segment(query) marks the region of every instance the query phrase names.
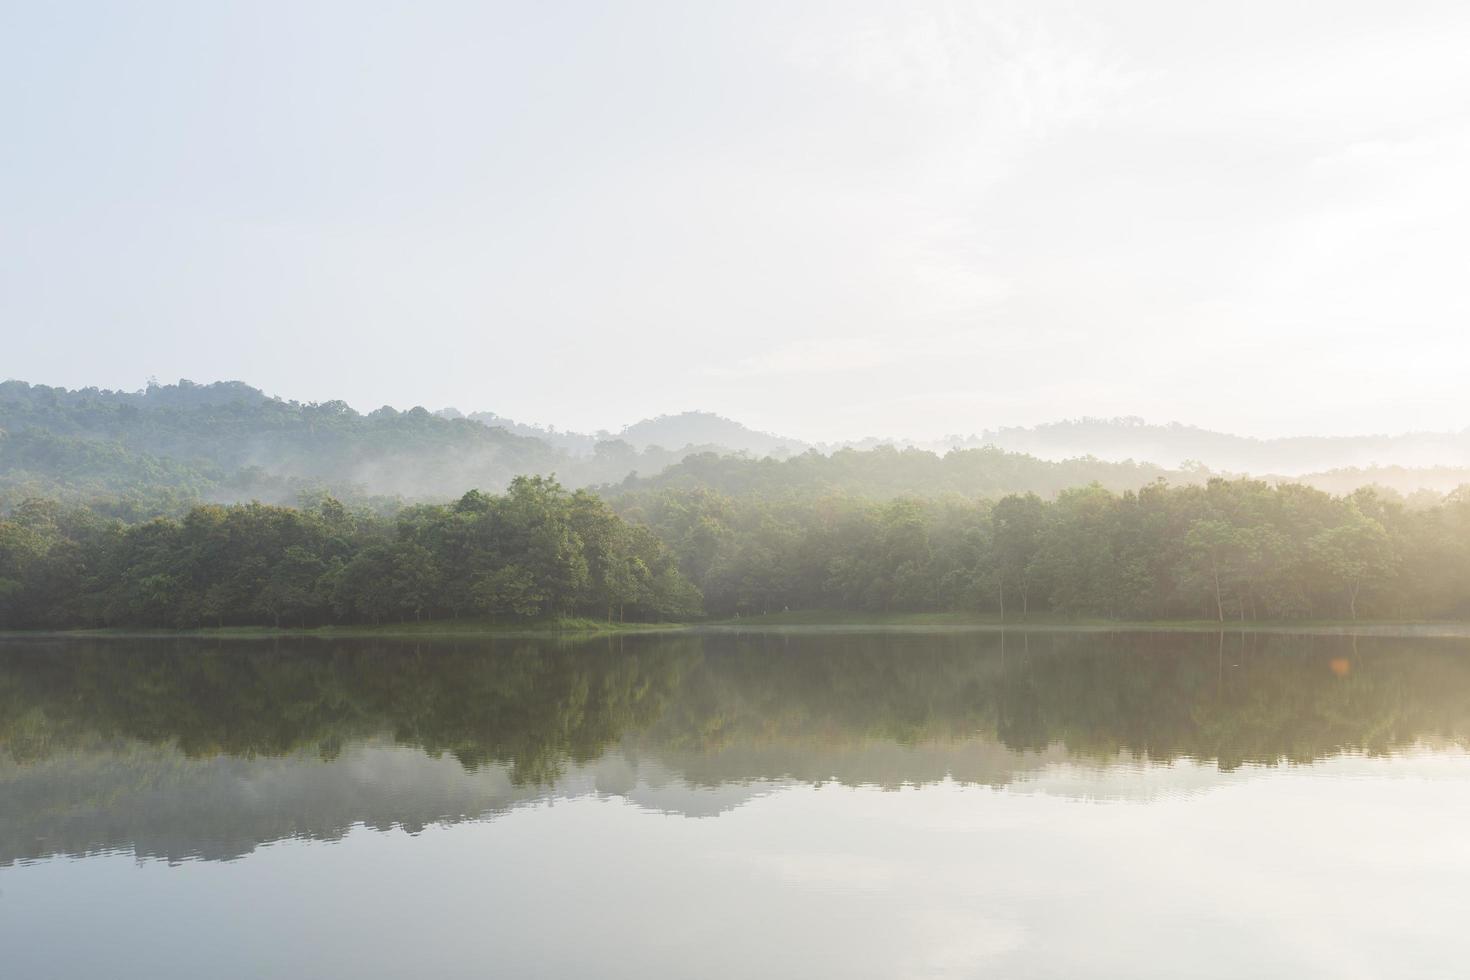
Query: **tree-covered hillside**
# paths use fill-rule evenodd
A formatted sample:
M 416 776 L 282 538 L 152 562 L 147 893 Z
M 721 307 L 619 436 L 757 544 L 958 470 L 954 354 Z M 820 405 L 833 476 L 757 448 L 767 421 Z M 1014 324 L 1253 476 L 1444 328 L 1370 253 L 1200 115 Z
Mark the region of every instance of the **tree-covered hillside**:
M 774 439 L 724 420 L 718 432 L 698 413 L 662 418 L 632 429 L 640 444 L 614 438 L 595 443 L 590 454 L 552 446 L 545 440 L 420 408 L 359 413 L 343 402 L 303 403 L 273 398 L 243 383 L 152 385 L 142 391 L 71 390 L 11 381 L 0 383 L 0 513 L 33 496 L 90 505 L 127 519 L 180 512 L 192 503 L 247 501 L 293 503 L 330 494 L 351 502 L 387 498 L 380 509 L 392 509 L 393 502 L 455 500 L 467 486 L 499 491 L 518 475 L 554 475 L 567 486 L 707 487 L 725 492 L 801 493 L 820 488 L 876 497 L 953 492 L 975 497 L 1029 491 L 1049 496 L 1068 486 L 1097 482 L 1113 490 L 1136 489 L 1168 473 L 1158 466 L 1083 459 L 1053 462 L 988 449 L 940 455 L 918 450 L 808 452 L 783 462 L 737 454 L 717 445 L 644 446 L 644 437 L 704 435 Z
M 91 505 L 126 518 L 178 513 L 193 503 L 256 500 L 287 504 L 328 494 L 359 502 L 383 497 L 386 510 L 400 502 L 455 499 L 469 486 L 499 491 L 518 475 L 555 475 L 573 487 L 621 480 L 633 473 L 658 471 L 682 458 L 683 449 L 655 447 L 640 449 L 617 439 L 595 443 L 591 453 L 569 452 L 542 439 L 420 408 L 399 411 L 387 406 L 363 415 L 341 401 L 302 403 L 273 398 L 243 383 L 150 385 L 144 391 L 71 390 L 8 380 L 0 384 L 0 512 L 35 496 Z
M 1110 461 L 1087 456 L 1053 461 L 989 446 L 941 452 L 879 445 L 866 449 L 810 450 L 780 459 L 781 441 L 704 412 L 662 417 L 623 430 L 630 438 L 606 438 L 586 446 L 521 434 L 452 414 L 384 407 L 364 414 L 339 401 L 303 403 L 273 398 L 243 383 L 150 385 L 143 391 L 72 390 L 8 381 L 0 384 L 0 515 L 35 497 L 79 504 L 130 521 L 158 515 L 180 515 L 194 504 L 254 501 L 309 505 L 327 495 L 389 514 L 407 503 L 453 501 L 469 486 L 498 492 L 519 475 L 552 475 L 569 488 L 597 486 L 609 497 L 677 489 L 771 498 L 837 493 L 872 500 L 954 494 L 973 499 L 1031 492 L 1048 499 L 1070 488 L 1095 484 L 1116 493 L 1140 489 L 1162 479 L 1176 486 L 1202 483 L 1213 474 L 1202 466 L 1174 471 L 1150 462 Z M 1425 486 L 1415 505 L 1426 507 L 1470 477 L 1454 467 L 1423 471 L 1380 467 L 1324 473 L 1300 481 L 1340 495 L 1373 484 L 1410 495 Z M 646 444 L 654 436 L 727 439 L 754 451 L 735 452 L 723 444 Z
M 472 412 L 466 415 L 453 408 L 447 408 L 435 413 L 447 418 L 466 418 L 519 435 L 533 437 L 576 455 L 586 455 L 594 452 L 599 443 L 622 442 L 638 450 L 657 449 L 691 451 L 700 450 L 727 453 L 745 453 L 755 456 L 787 456 L 812 448 L 802 441 L 755 430 L 739 422 L 710 412 L 694 411 L 662 415 L 634 423 L 615 433 L 606 430 L 590 433 L 522 423 L 488 411 Z
M 165 491 L 229 499 L 264 490 L 286 498 L 310 484 L 384 495 L 449 497 L 472 485 L 501 487 L 515 474 L 554 471 L 564 458 L 542 443 L 467 421 L 437 418 L 421 408 L 402 412 L 387 408 L 363 415 L 339 401 L 305 404 L 277 399 L 240 383 L 155 385 L 134 393 L 87 389 L 72 391 L 11 381 L 0 384 L 0 427 L 7 435 L 0 452 L 0 485 L 12 500 L 24 489 L 39 488 L 65 497 L 106 492 L 123 496 Z

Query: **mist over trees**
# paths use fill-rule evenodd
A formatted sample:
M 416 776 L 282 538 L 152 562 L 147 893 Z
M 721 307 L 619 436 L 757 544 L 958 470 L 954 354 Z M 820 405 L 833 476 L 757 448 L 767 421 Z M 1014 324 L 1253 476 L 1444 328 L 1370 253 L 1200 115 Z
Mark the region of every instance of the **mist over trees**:
M 761 456 L 768 455 L 787 456 L 815 447 L 802 441 L 755 430 L 738 422 L 710 412 L 694 411 L 662 415 L 632 424 L 615 433 L 605 430 L 589 433 L 521 423 L 492 412 L 481 411 L 464 414 L 453 408 L 439 410 L 436 414 L 448 418 L 466 418 L 519 435 L 537 438 L 575 455 L 586 455 L 595 452 L 599 443 L 622 442 L 639 451 L 669 447 L 690 447 Z
M 0 513 L 33 496 L 84 505 L 126 520 L 181 515 L 194 504 L 253 501 L 311 506 L 326 495 L 389 514 L 407 502 L 456 500 L 468 486 L 498 492 L 517 475 L 554 475 L 566 487 L 600 487 L 607 493 L 658 486 L 775 493 L 830 491 L 879 498 L 905 494 L 989 496 L 1031 492 L 1050 497 L 1066 488 L 1096 483 L 1116 492 L 1136 490 L 1164 476 L 1173 484 L 1200 483 L 1217 473 L 1202 465 L 1170 470 L 1141 453 L 1111 460 L 1085 454 L 1044 459 L 965 440 L 901 448 L 870 439 L 855 447 L 814 446 L 755 430 L 704 411 L 662 416 L 626 427 L 616 435 L 575 433 L 519 424 L 491 413 L 381 409 L 363 414 L 338 401 L 305 404 L 273 398 L 243 383 L 150 385 L 143 391 L 70 390 L 14 381 L 0 383 Z M 1414 496 L 1425 505 L 1470 479 L 1470 469 L 1444 464 L 1433 468 L 1373 467 L 1312 473 L 1299 481 L 1341 494 L 1373 484 Z M 1072 433 L 1082 439 L 1121 424 L 1086 421 L 1026 431 Z M 1180 427 L 1148 427 L 1125 420 L 1127 432 L 1200 433 Z
M 960 611 L 1014 618 L 1043 613 L 1133 619 L 1174 618 L 1226 620 L 1470 616 L 1470 489 L 1412 495 L 1346 485 L 1335 495 L 1298 483 L 1216 478 L 1203 468 L 1177 473 L 1149 463 L 1081 458 L 1051 461 L 990 447 L 937 452 L 888 446 L 758 457 L 601 441 L 581 455 L 465 418 L 444 418 L 422 409 L 358 413 L 339 402 L 306 405 L 273 399 L 243 384 L 150 386 L 145 392 L 71 391 L 9 382 L 0 385 L 0 627 L 313 625 L 470 616 L 516 621 L 567 614 L 642 621 L 814 609 L 877 612 Z M 650 421 L 652 429 L 703 426 L 708 419 L 684 415 Z
M 788 459 L 734 457 L 708 453 L 694 454 L 654 475 L 630 477 L 617 486 L 602 488 L 611 496 L 665 489 L 704 489 L 732 495 L 783 495 L 828 492 L 878 499 L 902 496 L 928 496 L 948 493 L 991 497 L 1027 491 L 1051 497 L 1065 488 L 1093 483 L 1117 491 L 1140 488 L 1165 477 L 1180 477 L 1152 464 L 1106 462 L 1089 458 L 1053 462 L 991 448 L 953 451 L 941 456 L 931 451 L 884 446 L 869 450 L 842 449 L 827 455 L 812 450 Z
M 1030 427 L 1006 427 L 951 442 L 957 446 L 987 445 L 1049 459 L 1088 455 L 1110 460 L 1145 459 L 1176 469 L 1194 461 L 1218 472 L 1270 476 L 1304 477 L 1326 471 L 1366 472 L 1384 468 L 1401 471 L 1451 466 L 1461 473 L 1454 485 L 1470 481 L 1470 429 L 1446 433 L 1424 432 L 1337 437 L 1299 436 L 1261 439 L 1219 432 L 1179 423 L 1150 424 L 1136 417 L 1104 419 L 1086 418 L 1058 421 Z
M 127 520 L 183 513 L 191 503 L 256 500 L 287 505 L 330 495 L 388 512 L 405 501 L 454 500 L 470 487 L 500 491 L 517 475 L 553 475 L 570 487 L 620 483 L 635 474 L 658 475 L 692 454 L 712 458 L 731 453 L 728 447 L 681 444 L 682 448 L 665 448 L 645 442 L 657 434 L 675 438 L 722 434 L 745 439 L 776 439 L 700 412 L 651 420 L 624 431 L 637 443 L 618 438 L 593 442 L 590 452 L 574 451 L 465 418 L 385 408 L 362 415 L 340 401 L 304 404 L 273 399 L 241 383 L 152 385 L 140 393 L 64 389 L 0 382 L 0 512 L 32 496 L 90 505 Z M 921 493 L 950 488 L 972 493 L 1026 490 L 1047 491 L 1095 479 L 1113 487 L 1137 486 L 1166 472 L 1156 467 L 1076 461 L 1060 464 L 996 454 L 985 457 L 994 477 L 953 463 L 941 468 L 975 481 L 973 487 L 925 485 L 941 457 L 918 451 L 898 456 L 881 454 L 864 466 L 845 454 L 824 479 L 846 485 L 837 470 L 844 466 L 885 494 L 889 485 Z M 820 465 L 821 453 L 809 452 L 809 462 L 781 472 L 796 474 Z M 874 481 L 873 472 L 896 467 L 894 475 Z
M 258 500 L 285 504 L 330 495 L 390 510 L 404 501 L 454 500 L 468 487 L 502 490 L 517 475 L 557 475 L 565 485 L 582 486 L 621 480 L 635 472 L 656 472 L 703 447 L 665 448 L 609 438 L 586 445 L 519 434 L 467 418 L 431 413 L 422 408 L 399 411 L 386 407 L 363 415 L 340 401 L 304 404 L 276 399 L 242 383 L 152 385 L 140 392 L 60 389 L 11 381 L 0 383 L 0 512 L 34 496 L 88 504 L 125 519 L 180 514 L 192 503 Z
M 363 416 L 341 402 L 303 404 L 280 401 L 242 384 L 151 386 L 144 392 L 74 391 L 8 382 L 0 385 L 0 429 L 7 434 L 0 446 L 0 490 L 10 502 L 32 494 L 80 500 L 109 490 L 121 507 L 135 507 L 160 493 L 198 500 L 260 499 L 287 502 L 315 488 L 358 489 L 361 494 L 419 496 L 432 492 L 448 498 L 469 486 L 503 487 L 514 474 L 550 471 L 561 458 L 542 443 L 468 421 L 440 419 L 420 408 L 401 413 L 387 407 Z

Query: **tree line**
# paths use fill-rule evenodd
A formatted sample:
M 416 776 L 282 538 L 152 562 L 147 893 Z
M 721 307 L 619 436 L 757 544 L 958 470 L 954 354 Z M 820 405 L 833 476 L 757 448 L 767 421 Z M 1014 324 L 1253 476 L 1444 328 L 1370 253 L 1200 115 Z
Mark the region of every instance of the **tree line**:
M 1130 619 L 1208 619 L 1220 621 L 1357 617 L 1434 618 L 1470 616 L 1470 488 L 1462 488 L 1437 505 L 1409 507 L 1397 497 L 1366 488 L 1338 497 L 1305 486 L 1213 479 L 1203 485 L 1169 486 L 1161 482 L 1118 494 L 1095 484 L 1063 491 L 1050 501 L 1029 493 L 989 501 L 949 496 L 872 501 L 837 495 L 724 495 L 700 488 L 629 494 L 614 501 L 622 514 L 651 526 L 679 558 L 680 567 L 704 595 L 706 613 L 723 616 L 802 609 L 985 612 L 1008 620 L 1043 613 Z
M 51 501 L 28 500 L 0 521 L 0 627 L 322 625 L 468 617 L 515 621 L 569 614 L 613 620 L 674 620 L 810 609 L 875 612 L 962 611 L 1013 620 L 1043 614 L 1138 619 L 1448 618 L 1470 616 L 1470 487 L 1424 508 L 1367 489 L 1337 497 L 1304 486 L 1218 480 L 1176 488 L 1160 483 L 1118 494 L 1097 485 L 1065 490 L 1050 501 L 1029 493 L 988 500 L 950 496 L 876 501 L 839 494 L 806 493 L 725 495 L 704 488 L 627 492 L 609 502 L 542 477 L 517 477 L 502 496 L 472 491 L 450 505 L 412 505 L 389 515 L 348 508 L 330 497 L 302 509 L 259 504 L 195 507 L 184 516 L 129 523 Z
M 517 477 L 503 496 L 471 491 L 452 504 L 408 506 L 391 518 L 348 509 L 330 497 L 311 510 L 259 504 L 195 507 L 180 520 L 161 518 L 130 524 L 48 501 L 28 500 L 0 522 L 0 627 L 186 627 L 248 625 L 299 626 L 358 624 L 467 616 L 520 620 L 563 615 L 593 616 L 611 620 L 680 619 L 699 614 L 700 598 L 651 529 L 625 521 L 589 492 L 570 493 L 550 478 Z

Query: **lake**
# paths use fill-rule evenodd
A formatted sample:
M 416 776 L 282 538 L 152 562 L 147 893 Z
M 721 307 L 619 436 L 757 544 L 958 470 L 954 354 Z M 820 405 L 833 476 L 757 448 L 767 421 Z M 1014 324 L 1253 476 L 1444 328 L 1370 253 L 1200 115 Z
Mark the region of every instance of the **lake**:
M 1470 640 L 1256 634 L 786 631 L 435 642 L 376 640 L 0 639 L 0 974 L 8 978 L 811 977 L 1460 977 L 1470 962 L 1466 888 L 1470 863 Z

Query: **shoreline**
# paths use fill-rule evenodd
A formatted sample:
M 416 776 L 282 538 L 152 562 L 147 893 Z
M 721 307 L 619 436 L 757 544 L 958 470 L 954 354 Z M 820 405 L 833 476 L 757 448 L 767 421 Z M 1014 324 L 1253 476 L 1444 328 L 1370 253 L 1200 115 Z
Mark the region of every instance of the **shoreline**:
M 998 618 L 954 613 L 844 614 L 829 612 L 799 612 L 682 623 L 613 623 L 571 618 L 514 624 L 441 621 L 373 626 L 275 627 L 220 627 L 180 629 L 131 628 L 0 630 L 0 641 L 20 639 L 155 638 L 241 639 L 468 638 L 585 637 L 658 634 L 731 635 L 746 633 L 1046 633 L 1248 633 L 1294 635 L 1423 638 L 1470 638 L 1470 621 L 1315 620 L 1311 621 L 1115 620 L 1042 617 L 1001 622 Z

